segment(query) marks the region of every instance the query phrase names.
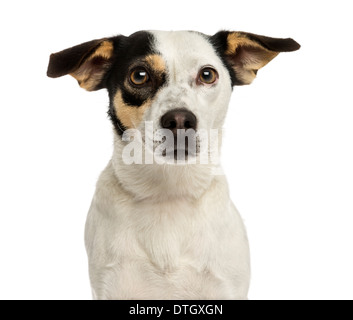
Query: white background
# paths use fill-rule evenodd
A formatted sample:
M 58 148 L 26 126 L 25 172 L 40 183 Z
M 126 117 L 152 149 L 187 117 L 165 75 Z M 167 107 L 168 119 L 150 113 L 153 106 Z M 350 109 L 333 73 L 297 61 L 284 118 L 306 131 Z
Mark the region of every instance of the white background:
M 221 29 L 245 31 L 276 37 L 292 37 L 302 45 L 301 51 L 280 55 L 260 72 L 252 86 L 235 88 L 227 120 L 223 159 L 233 199 L 246 223 L 252 252 L 252 280 L 249 299 L 353 299 L 353 159 L 352 36 L 351 1 L 180 1 L 57 1 L 2 1 L 0 5 L 1 58 L 0 131 L 0 299 L 91 299 L 83 237 L 84 223 L 99 172 L 104 168 L 112 153 L 111 125 L 107 118 L 108 97 L 104 90 L 92 93 L 80 89 L 73 78 L 50 79 L 45 76 L 49 54 L 86 41 L 119 33 L 128 35 L 140 29 L 183 30 L 197 30 L 210 35 Z

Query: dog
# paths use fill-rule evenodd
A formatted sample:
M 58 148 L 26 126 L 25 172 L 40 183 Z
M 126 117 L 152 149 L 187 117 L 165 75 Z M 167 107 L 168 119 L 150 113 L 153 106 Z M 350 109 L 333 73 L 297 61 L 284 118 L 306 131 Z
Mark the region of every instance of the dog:
M 51 55 L 47 75 L 53 78 L 70 75 L 76 79 L 81 87 L 89 91 L 107 88 L 110 100 L 108 115 L 113 125 L 114 141 L 114 150 L 112 158 L 100 176 L 88 215 L 85 230 L 85 242 L 89 263 L 89 271 L 93 297 L 100 300 L 159 299 L 173 299 L 244 300 L 248 298 L 250 275 L 249 247 L 246 231 L 240 215 L 230 199 L 226 178 L 221 174 L 219 161 L 200 161 L 201 155 L 211 155 L 210 142 L 217 139 L 214 150 L 220 151 L 222 130 L 233 87 L 250 84 L 256 76 L 257 72 L 280 53 L 298 50 L 301 46 L 291 38 L 283 39 L 267 37 L 245 32 L 221 31 L 212 36 L 192 31 L 140 31 L 127 37 L 122 35 L 90 41 Z M 195 132 L 187 139 L 196 141 L 194 149 L 179 143 L 179 135 L 183 132 Z M 196 136 L 200 131 L 213 132 L 213 138 Z M 147 146 L 151 148 L 138 151 L 138 146 Z M 159 148 L 159 154 L 153 154 Z

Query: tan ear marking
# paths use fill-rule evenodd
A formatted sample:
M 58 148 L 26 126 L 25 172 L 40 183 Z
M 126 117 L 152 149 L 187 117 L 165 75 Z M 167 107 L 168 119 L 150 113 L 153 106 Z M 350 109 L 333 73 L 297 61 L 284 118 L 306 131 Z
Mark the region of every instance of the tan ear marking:
M 227 61 L 234 70 L 236 78 L 233 83 L 234 84 L 239 85 L 250 84 L 256 76 L 258 70 L 265 66 L 281 52 L 288 52 L 298 50 L 301 46 L 292 39 L 288 38 L 287 39 L 273 38 L 242 32 L 220 32 L 221 37 L 226 33 L 226 47 L 224 51 Z
M 97 49 L 94 54 L 98 56 L 100 56 L 106 59 L 108 59 L 112 57 L 114 47 L 111 41 L 106 40 L 101 43 L 101 44 Z
M 232 55 L 236 54 L 239 48 L 247 48 L 247 51 L 250 51 L 249 57 L 243 57 L 242 65 L 253 65 L 253 69 L 257 70 L 263 67 L 275 57 L 280 53 L 278 52 L 270 51 L 259 44 L 245 37 L 238 33 L 232 33 L 228 35 L 228 47 L 226 53 L 228 55 Z M 251 55 L 252 52 L 255 55 Z
M 241 35 L 240 33 L 236 32 L 231 32 L 233 33 L 229 33 L 227 37 L 227 50 L 225 53 L 228 55 L 234 54 L 235 53 L 237 48 L 242 45 L 250 45 L 251 43 L 251 41 L 247 38 Z
M 257 71 L 263 67 L 279 54 L 279 52 L 270 51 L 262 46 L 256 42 L 247 38 L 240 33 L 229 33 L 227 39 L 228 45 L 226 53 L 228 56 L 232 57 L 232 64 L 235 70 L 236 74 L 240 81 L 244 84 L 250 84 L 256 76 Z
M 109 66 L 109 60 L 113 54 L 113 44 L 109 41 L 105 39 L 100 45 L 91 55 L 82 62 L 78 69 L 69 74 L 76 79 L 81 87 L 89 91 L 95 90 L 97 86 L 101 81 L 106 71 Z

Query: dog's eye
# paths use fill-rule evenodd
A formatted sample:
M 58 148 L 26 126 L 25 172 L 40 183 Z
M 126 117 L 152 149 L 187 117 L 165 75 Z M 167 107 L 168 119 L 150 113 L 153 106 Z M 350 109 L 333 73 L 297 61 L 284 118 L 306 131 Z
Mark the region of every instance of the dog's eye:
M 208 67 L 206 67 L 201 70 L 199 74 L 198 81 L 204 84 L 211 84 L 215 83 L 218 78 L 218 74 L 216 70 L 212 68 Z
M 145 84 L 149 81 L 149 76 L 148 72 L 144 69 L 143 68 L 140 68 L 133 70 L 131 74 L 130 75 L 130 80 L 132 84 L 137 86 L 141 86 Z

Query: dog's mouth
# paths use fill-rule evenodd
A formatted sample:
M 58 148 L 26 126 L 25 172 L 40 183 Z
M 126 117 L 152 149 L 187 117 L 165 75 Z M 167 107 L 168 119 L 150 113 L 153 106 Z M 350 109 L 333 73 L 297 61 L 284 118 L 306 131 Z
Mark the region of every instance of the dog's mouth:
M 166 148 L 162 151 L 162 156 L 167 158 L 168 159 L 172 159 L 181 161 L 183 160 L 187 160 L 191 157 L 196 157 L 199 152 L 199 144 L 198 139 L 193 140 L 187 137 L 186 136 L 185 143 L 183 142 L 178 141 L 177 137 L 174 138 L 174 143 L 173 145 Z M 157 144 L 161 144 L 158 141 Z M 162 143 L 165 142 L 164 140 Z
M 158 152 L 159 150 L 161 156 L 167 160 L 172 160 L 183 161 L 197 156 L 200 151 L 200 139 L 195 131 L 187 134 L 184 131 L 179 134 L 174 136 L 174 139 L 167 140 L 166 136 L 159 140 L 154 140 L 154 150 Z
M 196 157 L 198 153 L 193 150 L 189 151 L 188 148 L 182 149 L 175 148 L 171 151 L 173 152 L 167 152 L 167 150 L 163 150 L 162 155 L 164 157 L 168 159 L 173 159 L 179 161 L 187 160 L 192 157 Z

